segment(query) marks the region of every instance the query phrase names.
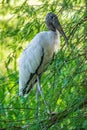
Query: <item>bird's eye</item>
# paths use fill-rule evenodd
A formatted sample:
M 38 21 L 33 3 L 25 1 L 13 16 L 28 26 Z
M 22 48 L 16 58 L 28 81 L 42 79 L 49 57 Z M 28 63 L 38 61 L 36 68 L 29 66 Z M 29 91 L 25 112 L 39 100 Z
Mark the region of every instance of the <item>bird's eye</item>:
M 50 15 L 50 18 L 53 19 L 55 17 L 52 15 Z
M 51 16 L 52 19 L 55 17 Z

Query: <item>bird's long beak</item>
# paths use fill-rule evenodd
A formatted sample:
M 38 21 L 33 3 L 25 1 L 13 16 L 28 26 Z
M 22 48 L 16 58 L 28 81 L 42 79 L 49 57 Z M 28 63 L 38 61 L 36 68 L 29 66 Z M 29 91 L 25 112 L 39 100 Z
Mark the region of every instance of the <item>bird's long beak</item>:
M 58 21 L 58 25 L 56 25 L 56 27 L 57 29 L 64 38 L 67 45 L 68 45 L 68 38 L 66 36 L 60 23 Z

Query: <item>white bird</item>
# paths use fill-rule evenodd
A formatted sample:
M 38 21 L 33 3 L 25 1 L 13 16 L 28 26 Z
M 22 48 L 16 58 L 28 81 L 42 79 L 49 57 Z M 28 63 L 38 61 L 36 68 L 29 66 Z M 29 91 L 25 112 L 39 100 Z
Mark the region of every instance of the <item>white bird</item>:
M 47 65 L 52 58 L 55 52 L 58 51 L 60 44 L 60 34 L 62 34 L 67 44 L 68 42 L 67 38 L 63 30 L 57 17 L 54 13 L 51 12 L 47 14 L 46 19 L 46 23 L 49 30 L 50 31 L 45 31 L 41 32 L 36 35 L 25 49 L 20 57 L 19 62 L 19 95 L 21 96 L 28 93 L 33 87 L 37 80 L 37 75 L 39 79 L 46 68 L 47 66 Z

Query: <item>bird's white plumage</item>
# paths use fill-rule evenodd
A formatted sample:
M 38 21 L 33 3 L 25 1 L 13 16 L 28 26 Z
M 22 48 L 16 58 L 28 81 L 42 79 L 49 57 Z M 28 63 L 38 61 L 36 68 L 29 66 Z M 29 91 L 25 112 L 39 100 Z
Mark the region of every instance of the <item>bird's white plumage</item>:
M 52 31 L 43 31 L 45 32 L 38 33 L 33 39 L 23 52 L 19 60 L 19 95 L 23 95 L 23 91 L 26 86 L 26 83 L 29 81 L 29 83 L 28 87 L 26 88 L 26 92 L 27 92 L 30 86 L 30 85 L 34 85 L 34 83 L 36 79 L 35 73 L 38 67 L 39 67 L 38 72 L 38 74 L 42 73 L 44 70 L 47 64 L 53 56 L 54 52 L 58 51 L 60 43 L 60 38 L 59 33 L 57 30 L 56 32 Z M 32 78 L 30 82 L 29 80 L 30 78 L 31 74 L 34 74 L 33 78 Z M 41 65 L 40 65 L 42 57 L 43 55 L 43 60 Z

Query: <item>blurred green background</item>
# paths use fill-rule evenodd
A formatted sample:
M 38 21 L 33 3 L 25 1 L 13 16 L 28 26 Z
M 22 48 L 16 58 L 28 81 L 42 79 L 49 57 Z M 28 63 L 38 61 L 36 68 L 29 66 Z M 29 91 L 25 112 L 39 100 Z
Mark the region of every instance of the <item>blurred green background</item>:
M 17 129 L 36 130 L 87 130 L 87 0 L 45 0 L 32 1 L 26 0 L 1 0 L 0 3 L 0 130 L 13 130 Z M 43 92 L 48 106 L 52 114 L 48 114 L 42 98 L 39 95 L 38 106 L 39 110 L 38 111 L 38 118 L 36 113 L 37 113 L 36 107 L 37 109 L 36 96 L 36 86 L 27 97 L 19 97 L 18 94 L 18 59 L 21 53 L 26 46 L 36 34 L 42 31 L 47 30 L 45 23 L 45 17 L 48 12 L 53 12 L 57 15 L 62 26 L 69 40 L 69 44 L 70 45 L 66 46 L 63 38 L 61 36 L 61 44 L 60 51 L 55 55 L 54 60 L 50 63 L 46 72 L 42 75 L 41 82 Z

